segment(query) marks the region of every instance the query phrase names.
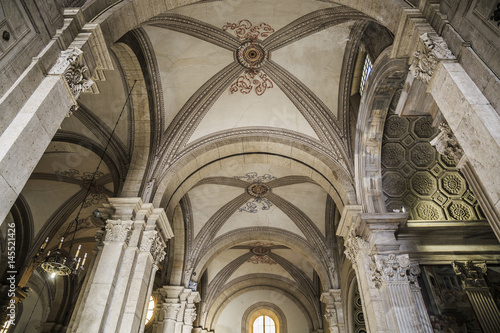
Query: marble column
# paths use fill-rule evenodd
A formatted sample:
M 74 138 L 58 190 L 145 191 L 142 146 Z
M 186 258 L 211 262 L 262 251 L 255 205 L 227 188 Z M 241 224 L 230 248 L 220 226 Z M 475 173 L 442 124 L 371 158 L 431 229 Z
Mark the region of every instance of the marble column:
M 484 332 L 491 333 L 500 332 L 500 312 L 486 283 L 485 278 L 487 271 L 486 262 L 472 261 L 460 262 L 454 261 L 452 264 L 454 271 L 461 281 L 464 289 L 474 310 Z
M 165 256 L 164 247 L 173 234 L 163 209 L 154 209 L 152 204 L 143 204 L 140 198 L 110 198 L 105 208 L 100 210 L 104 218 L 109 218 L 106 222 L 106 231 L 102 247 L 94 264 L 92 270 L 69 325 L 68 332 L 139 332 L 145 322 L 144 309 L 149 299 L 154 274 L 158 264 Z
M 342 333 L 346 332 L 345 323 L 343 312 L 343 305 L 341 297 L 341 289 L 331 289 L 327 292 L 324 292 L 321 296 L 320 300 L 326 304 L 325 314 L 324 316 L 328 325 L 330 333 Z
M 392 254 L 387 255 L 374 255 L 371 269 L 372 279 L 382 295 L 389 316 L 395 318 L 398 332 L 424 332 L 418 316 L 417 306 L 414 300 L 414 296 L 410 288 L 410 282 L 408 277 L 408 273 L 410 266 L 409 256 L 405 254 L 400 255 Z
M 345 252 L 346 256 L 351 262 L 356 273 L 363 309 L 365 316 L 366 327 L 369 332 L 427 332 L 426 327 L 431 325 L 428 316 L 419 316 L 419 304 L 415 301 L 416 293 L 420 294 L 420 289 L 411 290 L 410 282 L 410 261 L 408 255 L 399 253 L 399 245 L 394 234 L 398 227 L 408 217 L 404 214 L 389 213 L 373 214 L 361 214 L 361 206 L 345 206 L 336 234 L 344 238 Z
M 163 296 L 163 313 L 158 320 L 157 330 L 154 333 L 191 333 L 193 329 L 193 324 L 197 315 L 195 305 L 197 303 L 201 300 L 199 293 L 185 288 L 182 286 L 165 286 L 157 291 Z
M 418 263 L 411 263 L 410 266 L 409 277 L 410 283 L 410 287 L 416 307 L 417 312 L 421 327 L 424 333 L 433 333 L 434 331 L 432 327 L 424 301 L 422 295 L 418 280 L 418 276 L 420 276 L 421 272 L 420 268 Z

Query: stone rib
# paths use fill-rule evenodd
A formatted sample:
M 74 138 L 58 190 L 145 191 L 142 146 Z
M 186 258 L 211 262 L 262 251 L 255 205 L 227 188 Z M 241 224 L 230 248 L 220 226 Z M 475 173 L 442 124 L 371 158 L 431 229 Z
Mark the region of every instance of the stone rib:
M 281 256 L 271 252 L 267 255 L 274 260 L 288 272 L 294 279 L 303 293 L 309 300 L 313 306 L 318 319 L 321 320 L 321 309 L 318 302 L 317 303 L 318 296 L 315 292 L 312 281 L 309 278 L 304 272 L 288 260 Z
M 245 191 L 245 192 L 227 203 L 216 212 L 205 224 L 195 238 L 191 259 L 194 264 L 193 267 L 200 261 L 199 255 L 202 251 L 214 238 L 217 233 L 227 220 L 233 214 L 252 197 Z
M 263 46 L 270 52 L 278 49 L 315 33 L 328 28 L 351 20 L 370 19 L 368 16 L 360 12 L 344 6 L 335 7 L 319 10 L 304 16 L 292 22 L 279 30 L 263 41 Z
M 245 188 L 245 189 L 251 184 L 247 182 L 239 179 L 227 177 L 209 177 L 201 180 L 193 186 L 193 188 L 199 186 L 207 184 L 212 184 L 229 186 L 241 188 Z
M 160 148 L 157 156 L 154 174 L 151 178 L 163 179 L 166 171 L 166 167 L 170 166 L 173 161 L 175 154 L 183 147 L 198 125 L 201 120 L 210 108 L 227 88 L 243 70 L 238 63 L 233 62 L 227 66 L 216 74 L 198 89 L 177 114 L 165 134 L 162 146 Z
M 220 271 L 209 284 L 207 289 L 208 289 L 206 297 L 202 302 L 201 309 L 202 315 L 202 319 L 207 319 L 203 317 L 203 313 L 206 313 L 206 310 L 211 308 L 216 297 L 222 290 L 222 288 L 231 275 L 243 264 L 254 255 L 252 254 L 254 253 L 248 252 L 233 260 Z M 204 324 L 203 322 L 199 324 Z
M 360 21 L 355 24 L 351 30 L 347 44 L 345 49 L 339 85 L 338 113 L 339 117 L 338 122 L 344 133 L 349 133 L 350 125 L 350 101 L 353 76 L 360 47 L 363 34 L 368 24 L 368 21 Z M 346 146 L 348 155 L 353 156 L 351 140 L 351 135 L 345 135 Z
M 186 34 L 213 44 L 233 52 L 240 45 L 240 41 L 235 37 L 219 28 L 209 24 L 184 15 L 174 14 L 164 14 L 148 20 L 146 23 L 150 25 L 175 31 Z
M 282 177 L 271 181 L 265 184 L 271 188 L 276 188 L 278 187 L 291 185 L 305 183 L 309 183 L 318 184 L 311 179 L 311 178 L 304 176 L 285 176 L 287 177 Z
M 323 143 L 329 145 L 332 152 L 336 155 L 339 162 L 346 170 L 350 170 L 346 161 L 348 160 L 344 148 L 341 131 L 337 126 L 333 126 L 338 122 L 333 117 L 330 110 L 324 104 L 314 93 L 291 74 L 273 61 L 269 60 L 265 65 L 265 70 L 268 75 L 285 94 L 297 108 L 313 128 L 315 132 Z

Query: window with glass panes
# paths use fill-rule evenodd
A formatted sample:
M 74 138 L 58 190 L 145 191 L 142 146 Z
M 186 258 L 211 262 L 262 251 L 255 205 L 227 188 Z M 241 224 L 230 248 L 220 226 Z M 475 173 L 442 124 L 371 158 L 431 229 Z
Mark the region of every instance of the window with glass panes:
M 253 333 L 276 333 L 276 328 L 275 323 L 273 319 L 267 316 L 260 316 L 254 321 L 253 326 Z
M 362 96 L 364 89 L 365 84 L 370 73 L 372 68 L 372 63 L 368 55 L 368 53 L 365 58 L 365 60 L 362 75 L 359 92 L 361 96 Z

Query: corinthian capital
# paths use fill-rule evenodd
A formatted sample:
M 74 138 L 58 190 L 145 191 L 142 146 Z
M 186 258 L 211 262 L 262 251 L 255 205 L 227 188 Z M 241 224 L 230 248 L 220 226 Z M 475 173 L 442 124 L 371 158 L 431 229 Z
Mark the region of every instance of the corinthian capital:
M 108 220 L 106 226 L 106 234 L 105 241 L 110 242 L 124 242 L 128 243 L 128 242 L 132 228 L 132 223 L 125 223 L 120 220 Z
M 184 323 L 187 325 L 192 326 L 194 321 L 195 321 L 197 316 L 196 309 L 187 309 L 185 310 L 184 319 Z
M 361 237 L 355 234 L 354 228 L 352 227 L 347 235 L 346 235 L 344 244 L 345 248 L 346 248 L 344 252 L 349 260 L 354 264 L 356 263 L 356 255 L 361 252 L 369 253 L 369 244 Z
M 167 320 L 172 320 L 176 321 L 177 319 L 178 313 L 180 309 L 180 304 L 164 304 L 163 308 L 164 314 L 164 318 Z
M 429 83 L 437 65 L 440 60 L 449 59 L 456 59 L 452 53 L 448 48 L 442 37 L 440 37 L 435 33 L 425 33 L 420 36 L 420 40 L 418 44 L 417 49 L 413 55 L 413 60 L 410 67 L 410 70 L 417 79 L 427 84 Z
M 372 265 L 371 264 L 372 279 L 377 287 L 379 287 L 385 282 L 397 282 L 408 281 L 408 271 L 410 268 L 410 261 L 408 255 L 399 255 L 391 254 L 389 255 L 374 255 Z
M 63 75 L 70 88 L 73 95 L 76 99 L 83 92 L 89 90 L 94 83 L 94 81 L 90 79 L 90 72 L 88 67 L 84 65 L 82 51 L 77 48 L 70 48 L 61 52 L 61 54 L 56 63 L 49 72 L 49 74 L 58 74 Z
M 487 288 L 486 282 L 484 278 L 487 272 L 487 267 L 485 261 L 475 262 L 471 261 L 461 262 L 453 261 L 452 264 L 455 274 L 459 277 L 463 284 L 464 288 Z

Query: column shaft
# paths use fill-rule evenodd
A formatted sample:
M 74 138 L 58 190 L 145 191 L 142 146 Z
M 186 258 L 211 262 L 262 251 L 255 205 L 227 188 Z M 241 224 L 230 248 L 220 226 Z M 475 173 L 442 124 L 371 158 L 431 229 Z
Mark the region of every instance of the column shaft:
M 173 236 L 163 209 L 153 209 L 152 204 L 143 204 L 140 198 L 109 198 L 109 205 L 105 205 L 106 209 L 101 210 L 102 215 L 114 218 L 107 220 L 105 239 L 91 275 L 88 277 L 87 284 L 78 308 L 74 313 L 68 332 L 88 333 L 99 332 L 139 332 L 145 324 L 144 310 L 152 288 L 152 276 L 156 270 L 156 266 L 164 257 L 165 240 Z

